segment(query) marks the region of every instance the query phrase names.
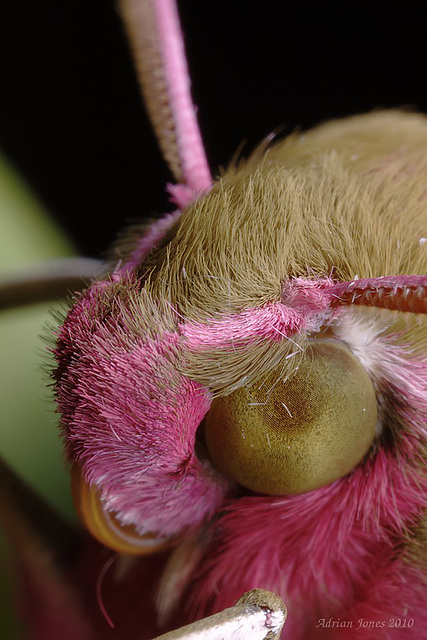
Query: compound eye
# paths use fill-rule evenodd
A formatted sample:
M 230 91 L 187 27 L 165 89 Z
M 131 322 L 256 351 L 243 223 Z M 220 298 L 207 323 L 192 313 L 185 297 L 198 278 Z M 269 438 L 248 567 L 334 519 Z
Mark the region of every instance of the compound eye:
M 377 421 L 377 400 L 372 381 L 358 359 L 340 342 L 319 340 L 311 342 L 299 367 L 288 379 L 284 379 L 279 369 L 270 373 L 251 387 L 243 387 L 228 396 L 215 399 L 204 421 L 204 430 L 206 445 L 213 463 L 224 475 L 250 490 L 271 495 L 297 494 L 324 486 L 349 473 L 360 461 L 369 449 L 373 440 Z
M 91 534 L 100 542 L 116 552 L 131 555 L 148 555 L 162 550 L 170 545 L 171 539 L 150 534 L 140 535 L 132 525 L 123 525 L 113 512 L 107 510 L 96 488 L 87 484 L 78 465 L 74 465 L 71 474 L 73 499 L 80 518 Z

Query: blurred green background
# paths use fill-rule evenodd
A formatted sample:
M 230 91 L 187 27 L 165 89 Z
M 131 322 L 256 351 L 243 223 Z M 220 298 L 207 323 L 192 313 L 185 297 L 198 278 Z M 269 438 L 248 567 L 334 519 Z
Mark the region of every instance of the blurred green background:
M 64 467 L 55 411 L 47 373 L 43 370 L 48 361 L 46 345 L 40 336 L 46 333 L 46 326 L 54 323 L 51 311 L 63 307 L 64 303 L 59 302 L 35 304 L 0 312 L 0 405 L 1 409 L 0 436 L 0 451 L 3 459 L 11 465 L 19 475 L 57 510 L 70 520 L 75 518 L 69 486 L 69 479 Z M 0 156 L 0 278 L 30 270 L 32 265 L 45 260 L 74 255 L 74 249 L 62 231 L 4 158 Z M 0 577 L 0 637 L 15 640 L 22 637 L 14 613 L 11 595 L 13 580 L 8 569 L 8 549 L 6 541 L 0 537 L 1 568 Z

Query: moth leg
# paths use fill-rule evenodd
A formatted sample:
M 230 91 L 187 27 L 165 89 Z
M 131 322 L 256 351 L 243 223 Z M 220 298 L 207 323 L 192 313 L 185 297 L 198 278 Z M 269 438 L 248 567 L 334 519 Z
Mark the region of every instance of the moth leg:
M 0 278 L 0 309 L 4 309 L 28 304 L 54 300 L 61 298 L 68 297 L 70 291 L 82 289 L 91 279 L 100 277 L 106 271 L 106 266 L 100 261 L 94 259 L 79 257 L 74 257 L 42 261 L 32 265 L 19 272 Z
M 286 619 L 287 611 L 283 600 L 277 595 L 271 592 L 260 589 L 255 589 L 244 594 L 234 606 L 223 611 L 157 637 L 153 640 L 279 640 L 282 629 Z

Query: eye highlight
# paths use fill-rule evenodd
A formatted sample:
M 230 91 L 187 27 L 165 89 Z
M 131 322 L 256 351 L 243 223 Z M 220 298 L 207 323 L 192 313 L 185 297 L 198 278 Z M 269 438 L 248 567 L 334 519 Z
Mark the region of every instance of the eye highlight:
M 122 524 L 113 512 L 108 511 L 105 507 L 97 489 L 86 482 L 78 465 L 74 465 L 71 473 L 73 499 L 80 518 L 92 535 L 100 542 L 109 548 L 119 553 L 130 555 L 149 555 L 162 550 L 170 545 L 171 539 L 149 534 L 139 535 L 133 526 Z
M 251 490 L 272 495 L 297 494 L 324 486 L 349 473 L 366 454 L 373 440 L 377 421 L 377 401 L 372 381 L 358 359 L 341 343 L 319 339 L 310 344 L 297 370 L 287 379 L 282 379 L 280 370 L 273 371 L 250 387 L 243 387 L 228 396 L 215 399 L 204 421 L 204 430 L 206 445 L 213 463 L 229 478 Z

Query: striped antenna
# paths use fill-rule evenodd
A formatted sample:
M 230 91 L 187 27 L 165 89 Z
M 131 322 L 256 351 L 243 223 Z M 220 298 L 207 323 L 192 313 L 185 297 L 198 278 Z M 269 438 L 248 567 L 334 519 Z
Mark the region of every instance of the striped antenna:
M 427 276 L 413 275 L 400 275 L 398 276 L 389 276 L 361 279 L 336 284 L 330 287 L 328 292 L 333 298 L 331 306 L 356 305 L 375 307 L 404 312 L 423 314 L 427 313 Z
M 178 184 L 168 188 L 174 199 L 180 207 L 187 205 L 200 194 L 210 189 L 212 181 L 190 91 L 190 81 L 177 8 L 174 0 L 119 0 L 122 16 L 129 38 L 147 110 L 163 155 Z

